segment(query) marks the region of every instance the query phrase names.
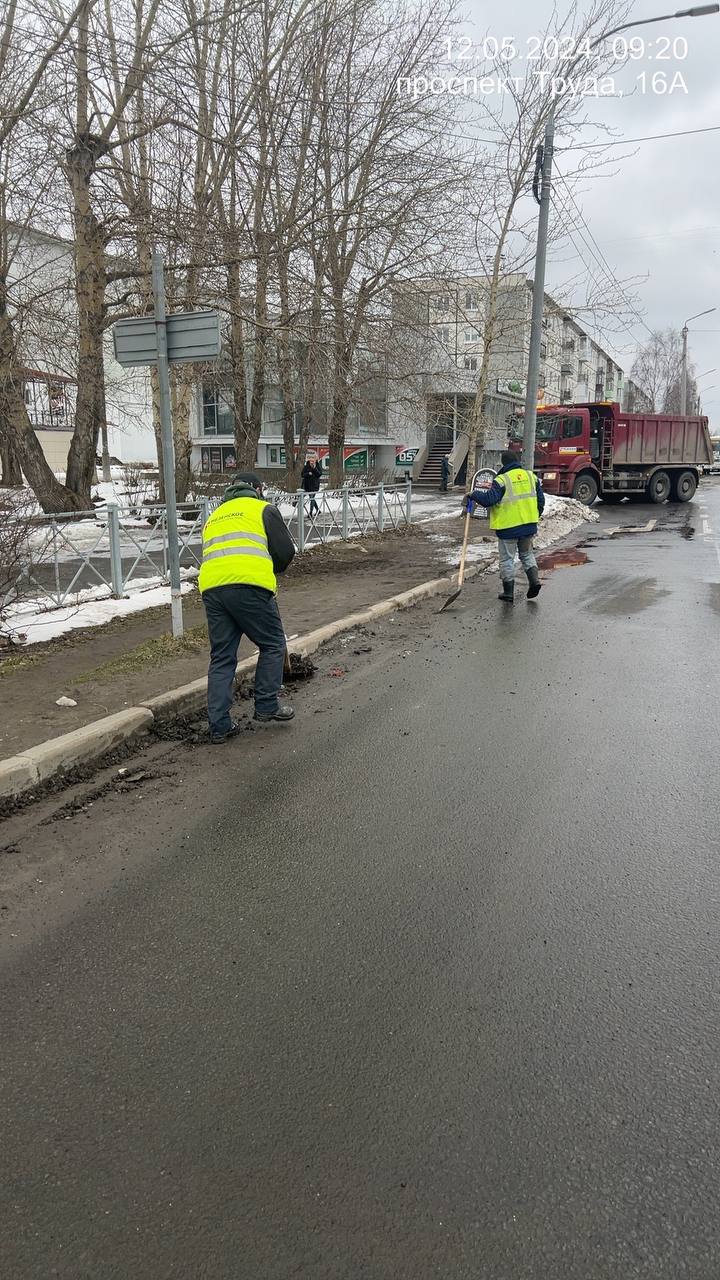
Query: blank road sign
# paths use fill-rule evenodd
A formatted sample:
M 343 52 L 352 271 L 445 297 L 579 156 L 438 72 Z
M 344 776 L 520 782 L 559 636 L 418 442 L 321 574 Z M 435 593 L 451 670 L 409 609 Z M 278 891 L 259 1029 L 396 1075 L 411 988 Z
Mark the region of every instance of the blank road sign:
M 220 330 L 218 313 L 213 311 L 196 311 L 171 314 L 167 316 L 166 326 L 167 330 L 168 358 L 170 362 L 200 362 L 216 360 L 220 353 Z M 113 327 L 113 335 L 115 358 L 120 365 L 127 367 L 151 365 L 157 362 L 157 348 L 155 320 L 153 316 L 144 316 L 118 321 Z

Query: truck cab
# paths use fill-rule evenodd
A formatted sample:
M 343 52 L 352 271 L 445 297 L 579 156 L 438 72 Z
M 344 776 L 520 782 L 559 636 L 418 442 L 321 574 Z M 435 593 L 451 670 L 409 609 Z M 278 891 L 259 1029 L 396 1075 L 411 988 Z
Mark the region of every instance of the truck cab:
M 584 473 L 592 474 L 595 487 L 594 496 L 597 492 L 597 474 L 601 450 L 602 416 L 587 406 L 563 406 L 545 407 L 537 411 L 535 469 L 548 493 L 577 497 L 582 501 L 592 500 L 584 488 L 590 488 L 582 478 Z M 596 411 L 601 406 L 591 406 Z

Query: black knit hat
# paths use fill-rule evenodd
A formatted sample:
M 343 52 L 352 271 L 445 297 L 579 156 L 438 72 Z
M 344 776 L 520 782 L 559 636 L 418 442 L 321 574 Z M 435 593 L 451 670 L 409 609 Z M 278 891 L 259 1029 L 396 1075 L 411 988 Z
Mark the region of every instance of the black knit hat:
M 233 478 L 233 486 L 237 484 L 245 484 L 255 489 L 263 489 L 263 483 L 259 476 L 254 473 L 237 473 Z
M 504 450 L 501 455 L 501 462 L 503 466 L 520 466 L 521 460 L 519 453 L 512 450 Z

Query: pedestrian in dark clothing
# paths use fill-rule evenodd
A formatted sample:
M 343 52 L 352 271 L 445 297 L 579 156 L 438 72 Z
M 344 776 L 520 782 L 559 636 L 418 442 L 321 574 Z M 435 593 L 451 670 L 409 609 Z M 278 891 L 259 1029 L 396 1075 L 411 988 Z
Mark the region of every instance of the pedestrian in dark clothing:
M 498 539 L 499 563 L 503 590 L 498 599 L 511 603 L 514 598 L 515 555 L 519 556 L 529 582 L 527 599 L 534 599 L 542 589 L 532 543 L 545 506 L 545 498 L 540 479 L 532 472 L 522 468 L 520 455 L 508 449 L 501 456 L 502 466 L 490 488 L 473 492 L 465 498 L 465 507 L 470 513 L 476 503 L 488 509 L 490 526 L 495 529 Z
M 440 488 L 441 492 L 448 492 L 448 483 L 451 473 L 450 454 L 443 456 L 441 463 L 441 483 Z
M 301 472 L 302 486 L 304 491 L 312 495 L 309 507 L 309 514 L 311 518 L 319 511 L 319 507 L 314 495 L 320 490 L 322 473 L 322 468 L 318 459 L 314 464 L 307 460 Z
M 207 616 L 211 653 L 208 681 L 208 713 L 211 743 L 221 743 L 238 732 L 240 727 L 231 717 L 238 648 L 244 634 L 259 648 L 255 680 L 255 721 L 289 721 L 295 716 L 292 708 L 279 702 L 286 648 L 285 635 L 276 600 L 276 575 L 285 571 L 295 555 L 294 544 L 279 509 L 263 499 L 263 483 L 254 473 L 239 474 L 203 528 L 203 558 L 199 576 L 199 587 Z

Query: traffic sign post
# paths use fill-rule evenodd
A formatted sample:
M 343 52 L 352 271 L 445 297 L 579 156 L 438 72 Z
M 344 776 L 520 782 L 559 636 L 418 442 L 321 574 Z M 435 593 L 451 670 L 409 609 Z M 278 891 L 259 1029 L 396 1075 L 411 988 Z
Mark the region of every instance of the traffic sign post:
M 175 483 L 175 462 L 169 369 L 171 363 L 214 360 L 220 353 L 219 317 L 217 312 L 188 312 L 166 315 L 163 260 L 161 254 L 153 253 L 152 260 L 153 316 L 134 317 L 117 322 L 113 328 L 115 359 L 123 367 L 157 366 L 158 375 L 163 474 L 164 478 L 171 601 L 172 635 L 177 638 L 183 635 L 183 623 Z

